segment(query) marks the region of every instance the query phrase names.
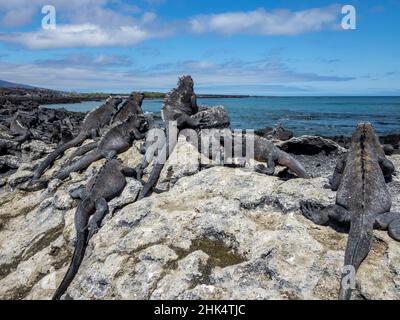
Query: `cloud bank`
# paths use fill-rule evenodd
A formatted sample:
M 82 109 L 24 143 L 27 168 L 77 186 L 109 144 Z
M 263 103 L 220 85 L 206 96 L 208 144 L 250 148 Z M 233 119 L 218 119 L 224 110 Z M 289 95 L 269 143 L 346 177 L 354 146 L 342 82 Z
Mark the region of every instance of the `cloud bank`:
M 204 33 L 213 32 L 228 35 L 240 34 L 253 35 L 294 35 L 311 32 L 316 32 L 325 29 L 333 29 L 340 13 L 340 7 L 335 5 L 324 8 L 318 8 L 300 11 L 276 10 L 269 12 L 262 8 L 254 11 L 242 12 L 230 12 L 218 14 L 202 15 L 196 17 L 190 20 L 191 30 L 196 33 Z
M 57 10 L 57 19 L 61 21 L 57 26 L 57 30 L 46 30 L 38 29 L 34 31 L 14 32 L 6 32 L 0 33 L 0 41 L 17 44 L 34 50 L 70 48 L 133 46 L 153 38 L 167 37 L 180 33 L 189 32 L 195 34 L 215 33 L 225 35 L 235 35 L 240 34 L 266 36 L 290 36 L 329 29 L 333 30 L 337 24 L 340 13 L 340 6 L 336 5 L 299 11 L 281 10 L 268 11 L 262 8 L 253 11 L 241 12 L 229 12 L 196 16 L 185 21 L 176 21 L 169 24 L 164 23 L 152 12 L 143 10 L 136 6 L 113 0 L 54 0 L 53 4 Z M 41 0 L 16 0 L 12 2 L 0 0 L 0 13 L 4 13 L 0 23 L 9 27 L 23 25 L 31 21 L 33 17 L 47 1 Z M 154 3 L 154 0 L 146 2 Z

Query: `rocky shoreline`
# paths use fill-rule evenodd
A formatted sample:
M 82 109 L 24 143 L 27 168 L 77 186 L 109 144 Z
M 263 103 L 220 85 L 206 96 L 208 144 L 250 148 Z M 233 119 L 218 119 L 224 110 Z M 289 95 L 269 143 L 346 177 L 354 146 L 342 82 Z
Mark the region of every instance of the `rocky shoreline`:
M 143 185 L 134 178 L 127 179 L 127 186 L 121 195 L 109 202 L 110 212 L 98 234 L 92 238 L 77 276 L 68 290 L 67 298 L 80 299 L 337 299 L 340 277 L 347 237 L 347 230 L 330 226 L 317 226 L 302 216 L 298 205 L 301 200 L 315 201 L 326 205 L 334 203 L 336 193 L 325 188 L 337 160 L 346 150 L 349 141 L 343 137 L 330 138 L 311 136 L 295 137 L 281 127 L 273 131 L 261 130 L 255 133 L 268 138 L 299 161 L 311 175 L 311 179 L 294 178 L 286 168 L 278 167 L 273 177 L 253 171 L 257 161 L 237 169 L 221 166 L 203 165 L 202 154 L 184 139 L 179 139 L 175 152 L 179 152 L 178 163 L 167 160 L 156 187 L 166 192 L 135 201 Z M 30 193 L 17 189 L 18 185 L 30 179 L 37 164 L 60 144 L 77 134 L 85 114 L 39 108 L 36 102 L 6 103 L 0 112 L 0 249 L 0 299 L 49 299 L 66 271 L 73 252 L 75 234 L 73 220 L 78 202 L 71 197 L 69 192 L 90 180 L 102 167 L 105 160 L 94 161 L 84 172 L 72 173 L 67 181 L 52 180 L 47 189 Z M 386 232 L 374 231 L 372 250 L 357 274 L 356 299 L 400 299 L 400 244 L 390 239 Z M 400 174 L 399 135 L 381 137 L 381 142 L 392 146 L 394 150 L 388 157 L 396 166 L 397 175 L 388 185 L 392 198 L 394 211 L 400 211 Z M 137 141 L 131 149 L 117 156 L 128 167 L 136 167 L 143 159 L 141 152 L 143 141 Z M 31 136 L 24 141 L 14 142 L 23 133 L 11 131 L 9 118 L 14 116 L 17 108 L 20 112 L 17 119 L 31 130 Z M 64 154 L 44 176 L 50 177 L 61 168 L 77 148 L 72 148 Z M 151 166 L 144 171 L 144 179 L 151 173 Z M 84 144 L 94 142 L 88 138 Z

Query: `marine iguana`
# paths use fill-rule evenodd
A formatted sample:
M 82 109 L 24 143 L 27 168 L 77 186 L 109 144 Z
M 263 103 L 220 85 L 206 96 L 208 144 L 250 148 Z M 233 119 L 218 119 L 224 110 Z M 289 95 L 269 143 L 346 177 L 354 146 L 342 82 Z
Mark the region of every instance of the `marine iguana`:
M 278 164 L 282 166 L 286 167 L 295 173 L 299 178 L 303 178 L 307 179 L 311 177 L 306 171 L 302 164 L 292 156 L 276 147 L 273 143 L 262 137 L 256 135 L 252 135 L 252 139 L 254 139 L 254 160 L 261 162 L 266 162 L 268 167 L 262 164 L 256 165 L 255 170 L 256 172 L 269 175 L 273 175 L 275 172 L 275 165 Z M 222 145 L 228 142 L 232 143 L 233 138 L 229 137 L 223 136 L 219 138 Z M 246 143 L 247 139 L 245 134 L 243 139 L 241 139 L 242 143 L 242 150 L 246 150 Z
M 52 165 L 57 158 L 67 150 L 73 147 L 79 146 L 81 144 L 87 139 L 91 137 L 94 138 L 100 136 L 100 132 L 103 128 L 109 124 L 118 107 L 122 100 L 118 98 L 109 98 L 104 105 L 100 106 L 99 108 L 95 109 L 88 113 L 84 120 L 79 134 L 72 140 L 60 146 L 54 151 L 48 155 L 46 159 L 41 163 L 35 171 L 34 175 L 32 180 L 38 180 L 46 170 L 46 169 Z
M 311 177 L 306 171 L 300 162 L 293 157 L 287 153 L 281 150 L 277 147 L 271 142 L 264 138 L 258 136 L 254 136 L 254 154 L 255 160 L 262 162 L 267 162 L 268 168 L 261 164 L 256 166 L 255 170 L 260 173 L 263 173 L 269 175 L 273 175 L 275 171 L 275 165 L 278 164 L 282 166 L 286 167 L 295 173 L 299 178 L 303 178 L 307 179 Z
M 120 161 L 116 159 L 112 159 L 107 162 L 96 176 L 90 181 L 86 187 L 82 187 L 72 192 L 71 196 L 82 200 L 77 209 L 75 215 L 76 243 L 75 248 L 70 266 L 61 283 L 53 296 L 53 300 L 58 300 L 66 291 L 77 273 L 83 259 L 87 245 L 92 236 L 97 233 L 105 216 L 109 213 L 108 202 L 121 194 L 126 185 L 126 176 L 135 177 L 136 174 L 133 168 L 121 167 Z
M 133 92 L 123 104 L 116 114 L 113 119 L 113 123 L 117 123 L 126 121 L 131 115 L 143 115 L 142 105 L 144 98 L 144 94 L 139 92 Z
M 385 182 L 383 172 L 389 173 L 394 167 L 385 157 L 381 146 L 370 123 L 360 123 L 352 137 L 350 149 L 346 157 L 338 161 L 332 182 L 332 189 L 337 189 L 336 204 L 324 208 L 320 205 L 309 202 L 301 202 L 300 206 L 305 217 L 320 225 L 326 224 L 331 220 L 341 223 L 350 223 L 350 228 L 344 263 L 345 267 L 343 270 L 339 298 L 343 300 L 351 299 L 352 290 L 348 285 L 344 285 L 348 277 L 347 272 L 350 267 L 356 273 L 359 267 L 370 251 L 373 235 L 373 229 L 388 230 L 389 235 L 395 240 L 400 241 L 400 213 L 390 212 L 391 204 L 391 198 Z
M 194 83 L 191 76 L 181 76 L 178 81 L 177 87 L 169 92 L 165 98 L 161 112 L 161 115 L 164 122 L 172 121 L 176 121 L 178 129 L 181 130 L 187 128 L 197 129 L 201 124 L 201 119 L 195 119 L 191 117 L 199 111 L 196 95 L 194 92 Z
M 124 152 L 130 148 L 135 139 L 139 140 L 145 138 L 145 133 L 148 129 L 148 123 L 146 117 L 142 115 L 131 115 L 126 121 L 111 128 L 100 141 L 98 147 L 93 151 L 64 168 L 55 174 L 54 178 L 62 180 L 66 179 L 70 173 L 80 171 L 90 166 L 93 162 L 104 158 L 111 159 L 117 154 Z
M 144 115 L 141 107 L 144 99 L 144 94 L 137 92 L 133 92 L 126 101 L 122 103 L 122 105 L 114 116 L 112 120 L 112 124 L 115 125 L 122 123 L 128 120 L 131 115 Z M 72 163 L 73 159 L 77 157 L 81 156 L 96 148 L 99 142 L 94 142 L 85 145 L 81 147 L 73 153 L 70 157 L 66 162 L 66 164 Z
M 178 81 L 177 87 L 172 90 L 166 95 L 161 112 L 163 121 L 165 122 L 166 132 L 166 142 L 160 150 L 157 150 L 157 157 L 149 178 L 139 195 L 138 201 L 139 200 L 147 196 L 156 184 L 159 178 L 161 172 L 164 166 L 164 162 L 169 156 L 170 152 L 172 152 L 176 144 L 176 142 L 173 138 L 170 144 L 169 122 L 176 122 L 176 126 L 178 131 L 189 128 L 194 129 L 198 129 L 205 121 L 205 119 L 195 119 L 191 117 L 196 114 L 199 110 L 197 103 L 196 95 L 194 92 L 194 83 L 191 76 L 181 76 Z M 155 155 L 155 150 L 151 147 L 146 154 L 142 163 L 138 168 L 138 179 L 141 179 L 143 171 L 149 164 Z

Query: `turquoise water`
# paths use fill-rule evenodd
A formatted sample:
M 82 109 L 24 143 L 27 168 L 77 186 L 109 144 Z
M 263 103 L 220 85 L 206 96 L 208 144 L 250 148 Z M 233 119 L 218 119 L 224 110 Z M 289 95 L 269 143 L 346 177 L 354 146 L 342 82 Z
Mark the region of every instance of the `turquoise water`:
M 350 135 L 358 122 L 367 121 L 374 124 L 376 132 L 380 134 L 400 133 L 400 97 L 260 97 L 252 98 L 230 98 L 216 99 L 212 98 L 198 99 L 199 105 L 213 106 L 218 105 L 223 105 L 229 113 L 232 127 L 237 129 L 272 127 L 281 122 L 285 127 L 292 130 L 298 135 L 305 134 L 330 135 Z M 85 102 L 80 104 L 60 105 L 54 105 L 58 107 L 64 107 L 68 110 L 75 111 L 87 111 L 100 104 L 99 102 Z M 143 110 L 152 113 L 159 113 L 163 100 L 144 100 Z

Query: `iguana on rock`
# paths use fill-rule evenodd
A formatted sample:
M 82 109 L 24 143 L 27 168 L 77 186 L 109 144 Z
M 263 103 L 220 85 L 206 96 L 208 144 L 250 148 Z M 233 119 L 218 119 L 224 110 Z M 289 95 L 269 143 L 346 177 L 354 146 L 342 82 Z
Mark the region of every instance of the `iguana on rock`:
M 373 237 L 373 229 L 388 230 L 391 237 L 400 242 L 400 213 L 390 212 L 391 204 L 391 198 L 385 182 L 383 172 L 389 173 L 393 169 L 393 165 L 386 159 L 381 146 L 370 123 L 360 123 L 353 135 L 349 151 L 345 159 L 339 161 L 334 173 L 332 188 L 337 189 L 336 204 L 324 208 L 320 205 L 309 202 L 301 202 L 300 206 L 303 213 L 307 218 L 320 225 L 326 224 L 331 220 L 341 223 L 350 223 L 350 230 L 345 254 L 345 258 L 339 297 L 340 299 L 347 300 L 351 298 L 352 289 L 347 282 L 349 275 L 346 273 L 353 271 L 354 277 L 359 267 L 370 251 Z
M 97 148 L 83 157 L 74 162 L 70 165 L 62 169 L 57 173 L 55 174 L 54 178 L 62 180 L 66 179 L 71 172 L 77 172 L 87 168 L 95 161 L 97 161 L 103 158 L 111 159 L 117 154 L 124 152 L 130 148 L 134 140 L 139 140 L 145 138 L 145 133 L 148 129 L 148 123 L 146 118 L 142 115 L 132 115 L 126 120 L 127 121 L 113 127 L 106 133 L 99 143 Z
M 293 157 L 287 153 L 281 150 L 268 140 L 258 136 L 254 136 L 254 154 L 255 160 L 262 162 L 267 162 L 268 167 L 261 165 L 256 166 L 256 172 L 263 173 L 269 175 L 273 175 L 275 171 L 275 165 L 278 164 L 282 166 L 286 167 L 295 173 L 299 178 L 303 178 L 307 179 L 311 177 L 306 171 L 300 162 Z
M 79 146 L 87 139 L 91 137 L 93 138 L 100 136 L 100 132 L 103 128 L 109 124 L 118 107 L 122 100 L 118 98 L 109 98 L 105 104 L 96 109 L 95 109 L 88 113 L 84 120 L 79 134 L 72 140 L 60 146 L 55 150 L 47 156 L 47 157 L 38 167 L 35 171 L 33 178 L 33 181 L 39 179 L 46 170 L 49 167 L 53 164 L 55 160 L 67 150 L 73 147 Z
M 196 95 L 194 92 L 194 83 L 191 76 L 181 76 L 178 81 L 177 87 L 169 92 L 165 98 L 161 113 L 163 122 L 176 121 L 178 129 L 181 130 L 187 128 L 197 129 L 201 124 L 201 119 L 195 119 L 191 117 L 199 111 Z
M 144 99 L 144 94 L 137 92 L 133 92 L 126 101 L 123 102 L 122 105 L 116 113 L 112 120 L 112 124 L 116 125 L 127 121 L 130 116 L 135 115 L 144 115 L 141 107 Z M 89 143 L 81 147 L 72 154 L 69 159 L 66 163 L 70 164 L 74 158 L 81 156 L 96 148 L 99 142 L 92 142 L 94 143 Z
M 77 208 L 75 216 L 76 241 L 75 248 L 70 266 L 61 283 L 53 296 L 53 300 L 58 300 L 66 291 L 77 273 L 83 259 L 88 242 L 95 233 L 97 233 L 105 216 L 109 213 L 108 202 L 121 194 L 126 185 L 126 181 L 125 176 L 136 177 L 135 170 L 128 168 L 122 168 L 120 163 L 116 158 L 108 161 L 100 171 L 88 184 L 86 188 L 82 187 L 70 193 L 73 198 L 79 198 L 82 200 Z
M 158 150 L 153 169 L 148 180 L 145 184 L 139 196 L 139 200 L 147 196 L 156 184 L 159 178 L 161 172 L 164 166 L 164 160 L 168 159 L 170 153 L 175 147 L 176 141 L 171 141 L 171 144 L 168 143 L 169 139 L 169 122 L 176 121 L 178 131 L 188 128 L 197 129 L 203 124 L 204 119 L 195 119 L 191 117 L 199 111 L 197 104 L 196 96 L 194 92 L 194 86 L 193 79 L 189 76 L 181 76 L 178 81 L 177 87 L 174 89 L 165 97 L 161 113 L 163 121 L 165 122 L 167 141 L 162 148 Z M 138 178 L 140 179 L 143 171 L 149 164 L 152 157 L 147 154 L 138 169 Z M 149 152 L 154 153 L 154 149 L 150 148 Z
M 266 162 L 268 167 L 262 164 L 255 166 L 255 171 L 263 174 L 272 175 L 275 173 L 275 169 L 276 163 L 287 168 L 294 172 L 299 178 L 303 178 L 307 179 L 311 177 L 306 171 L 302 164 L 292 156 L 276 147 L 273 143 L 262 137 L 256 135 L 252 135 L 252 139 L 254 139 L 254 160 L 261 162 Z M 246 144 L 248 139 L 245 134 L 243 139 L 241 139 L 242 143 L 242 150 L 246 150 Z M 221 137 L 220 142 L 224 145 L 228 141 L 226 137 Z
M 133 92 L 123 104 L 116 114 L 113 119 L 113 123 L 125 122 L 131 115 L 143 115 L 142 105 L 144 98 L 144 94 L 139 92 Z

